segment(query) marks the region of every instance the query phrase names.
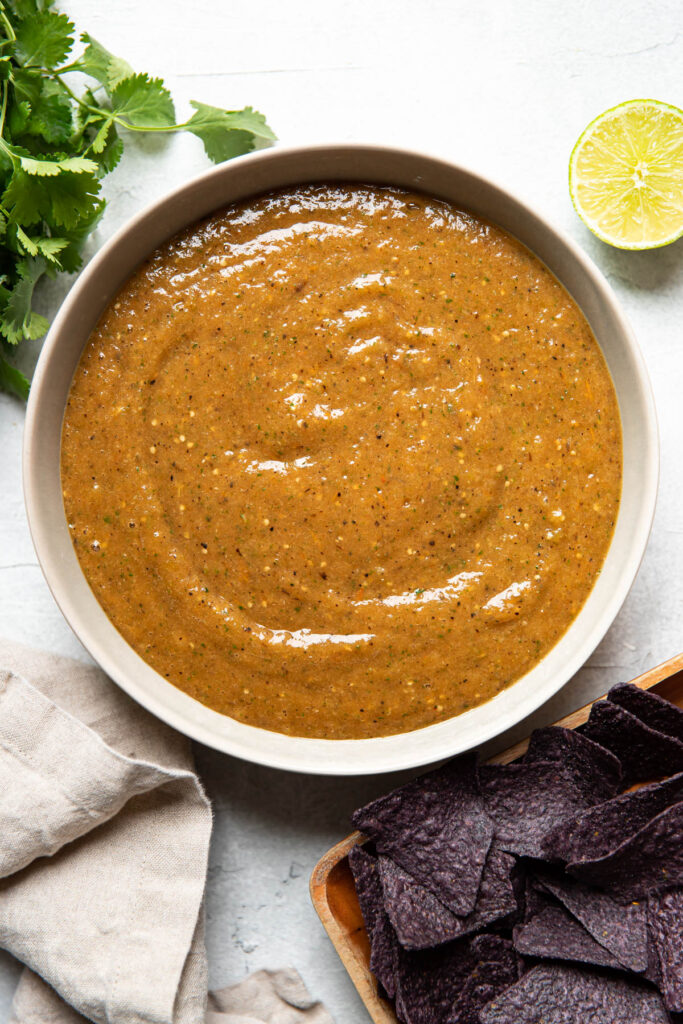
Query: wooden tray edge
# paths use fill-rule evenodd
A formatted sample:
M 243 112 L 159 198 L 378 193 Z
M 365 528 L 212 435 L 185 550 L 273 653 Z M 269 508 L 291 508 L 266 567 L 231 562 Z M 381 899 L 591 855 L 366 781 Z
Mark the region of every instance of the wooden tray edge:
M 328 896 L 328 882 L 331 871 L 347 857 L 350 849 L 360 841 L 361 833 L 357 831 L 347 836 L 328 851 L 317 864 L 312 873 L 309 885 L 311 899 L 318 915 L 334 947 L 375 1024 L 397 1024 L 396 1018 L 388 1004 L 378 996 L 376 986 L 370 974 L 366 963 L 346 940 L 346 934 L 340 925 L 329 903 Z
M 375 1024 L 399 1024 L 389 1004 L 378 996 L 375 984 L 364 960 L 347 940 L 347 935 L 342 928 L 329 903 L 328 890 L 329 875 L 346 858 L 351 848 L 359 842 L 362 833 L 356 831 L 347 836 L 325 853 L 313 869 L 309 886 L 312 903 L 331 941 Z M 648 690 L 683 670 L 683 652 L 632 680 L 632 684 Z M 552 724 L 569 728 L 575 728 L 587 721 L 593 701 Z M 525 739 L 491 758 L 489 763 L 508 763 L 525 752 L 529 741 Z

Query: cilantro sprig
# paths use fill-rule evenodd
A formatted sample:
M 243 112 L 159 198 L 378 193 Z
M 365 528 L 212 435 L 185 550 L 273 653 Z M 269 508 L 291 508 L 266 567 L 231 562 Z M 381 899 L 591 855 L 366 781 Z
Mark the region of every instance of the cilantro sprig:
M 172 97 L 161 79 L 135 72 L 126 61 L 112 54 L 86 32 L 79 37 L 85 47 L 81 55 L 71 59 L 75 42 L 74 25 L 65 14 L 52 10 L 54 0 L 0 0 L 0 389 L 26 399 L 30 382 L 11 362 L 11 354 L 22 341 L 39 339 L 47 331 L 48 321 L 33 309 L 34 288 L 41 276 L 76 271 L 82 264 L 82 245 L 102 215 L 106 202 L 101 194 L 101 179 L 115 168 L 121 158 L 127 133 L 188 131 L 200 139 L 210 160 L 220 162 L 252 150 L 257 143 L 276 139 L 263 115 L 249 107 L 233 112 L 193 101 L 194 114 L 187 120 L 178 124 Z

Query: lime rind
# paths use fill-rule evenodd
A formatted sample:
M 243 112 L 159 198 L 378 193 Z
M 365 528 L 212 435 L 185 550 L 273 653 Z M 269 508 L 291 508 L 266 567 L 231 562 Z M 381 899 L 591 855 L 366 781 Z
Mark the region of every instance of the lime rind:
M 683 235 L 683 110 L 650 98 L 628 101 L 608 109 L 590 122 L 575 144 L 569 162 L 569 190 L 575 210 L 587 227 L 602 241 L 621 249 L 648 249 L 671 244 Z

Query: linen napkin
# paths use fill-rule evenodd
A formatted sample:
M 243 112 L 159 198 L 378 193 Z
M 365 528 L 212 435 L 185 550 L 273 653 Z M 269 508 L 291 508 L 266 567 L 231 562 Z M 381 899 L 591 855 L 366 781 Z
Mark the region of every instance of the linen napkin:
M 208 998 L 203 903 L 211 825 L 211 809 L 193 769 L 190 742 L 139 707 L 95 667 L 0 640 L 0 944 L 27 965 L 15 997 L 11 1024 L 75 1024 L 85 1019 L 101 1024 L 245 1024 L 254 1020 L 291 1024 L 304 1018 L 314 1024 L 328 1024 L 332 1020 L 321 1005 L 313 1002 L 295 971 L 260 972 L 238 985 Z
M 301 978 L 293 968 L 276 971 L 262 970 L 254 973 L 236 985 L 209 993 L 205 1024 L 333 1024 L 332 1018 L 322 1004 L 312 1000 Z M 12 1016 L 8 1024 L 84 1024 L 85 1019 L 70 1007 L 34 973 L 26 969 L 22 976 L 15 996 Z

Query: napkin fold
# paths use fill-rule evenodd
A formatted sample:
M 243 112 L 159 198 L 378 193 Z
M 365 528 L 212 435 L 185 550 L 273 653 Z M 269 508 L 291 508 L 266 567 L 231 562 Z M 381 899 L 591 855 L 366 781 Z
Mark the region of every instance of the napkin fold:
M 211 994 L 208 1011 L 203 899 L 212 821 L 209 803 L 194 772 L 189 741 L 155 719 L 119 690 L 98 668 L 0 640 L 0 944 L 27 965 L 14 1000 L 12 1024 L 75 1024 L 85 1019 L 101 1024 L 251 1024 L 254 1020 L 288 1024 L 304 1018 L 314 1024 L 328 1024 L 332 1020 L 321 1005 L 312 1002 L 297 972 L 260 972 L 230 989 Z
M 301 978 L 293 968 L 276 971 L 262 970 L 254 973 L 236 985 L 209 993 L 205 1024 L 333 1024 L 332 1018 L 322 1004 L 312 1000 Z M 27 968 L 22 975 L 14 1000 L 12 1015 L 8 1024 L 84 1024 L 85 1019 L 64 1002 L 46 983 Z

